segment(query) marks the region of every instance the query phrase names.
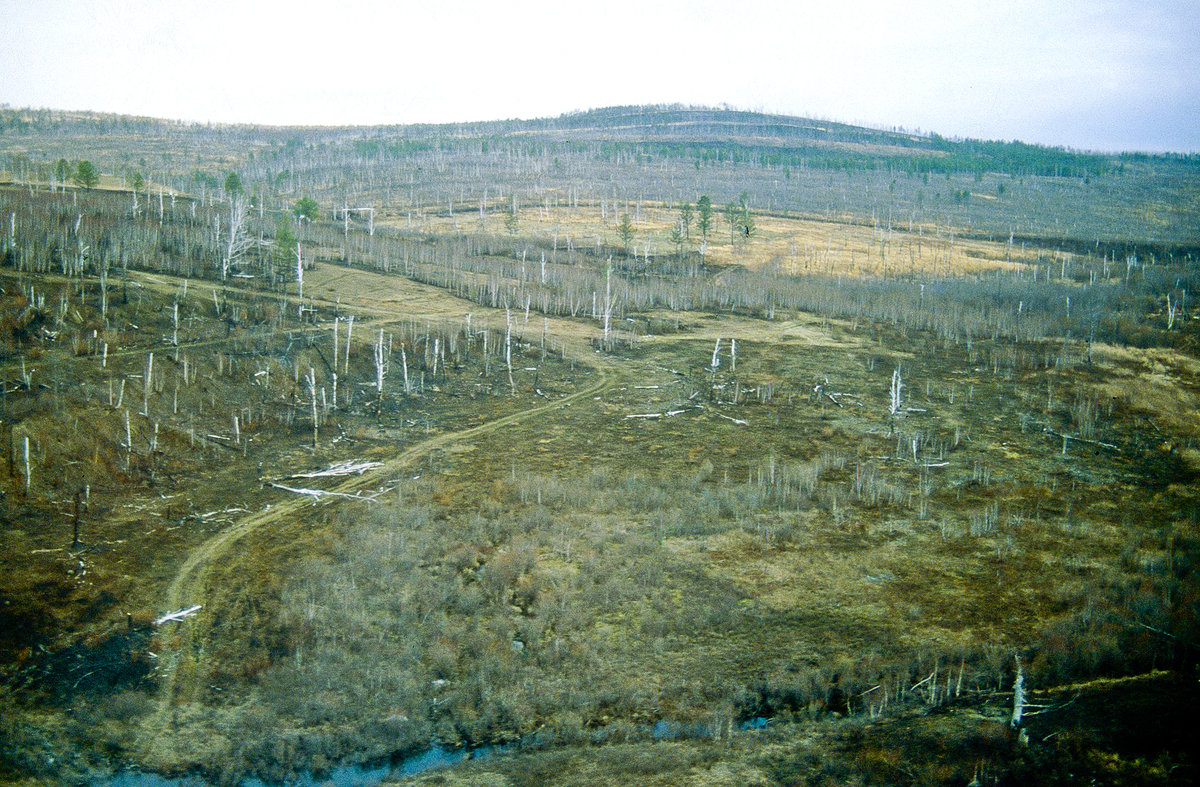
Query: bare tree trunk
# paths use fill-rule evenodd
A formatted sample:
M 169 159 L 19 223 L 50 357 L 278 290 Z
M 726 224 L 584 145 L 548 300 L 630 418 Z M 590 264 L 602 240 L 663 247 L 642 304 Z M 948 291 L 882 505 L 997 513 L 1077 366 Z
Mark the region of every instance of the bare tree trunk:
M 490 373 L 490 360 L 488 350 L 490 331 L 485 327 L 483 331 L 483 349 L 484 371 L 484 378 L 486 379 Z
M 508 378 L 510 385 L 510 391 L 515 396 L 515 385 L 512 374 L 511 347 L 511 316 L 508 309 L 506 309 L 506 325 L 505 348 L 505 356 Z
M 1016 665 L 1016 675 L 1014 680 L 1013 699 L 1013 706 L 1010 724 L 1011 729 L 1020 729 L 1023 715 L 1027 700 L 1025 678 L 1019 654 L 1015 657 Z
M 107 292 L 107 262 L 102 262 L 100 266 L 100 274 L 99 278 L 100 290 L 100 306 L 102 321 L 107 324 L 107 309 L 108 305 Z
M 904 386 L 898 365 L 894 370 L 890 390 L 890 415 L 895 416 L 899 411 L 901 407 L 901 394 Z
M 296 251 L 296 273 L 298 288 L 298 319 L 303 320 L 303 262 L 301 244 L 297 240 Z
M 610 257 L 606 270 L 606 286 L 604 310 L 604 330 L 603 337 L 606 347 L 609 339 L 611 314 L 611 282 L 612 262 Z
M 317 399 L 315 381 L 315 371 L 311 366 L 307 378 L 311 402 L 312 430 L 312 443 L 314 449 L 318 444 L 318 422 Z
M 383 387 L 385 372 L 385 359 L 383 340 L 383 331 L 380 329 L 374 352 L 376 372 L 376 384 L 378 396 L 382 399 Z
M 236 195 L 231 198 L 230 207 L 230 216 L 227 239 L 221 261 L 221 281 L 227 280 L 231 267 L 248 247 L 244 236 L 245 214 L 245 201 Z
M 27 497 L 29 493 L 31 484 L 30 465 L 30 445 L 28 436 L 23 436 L 23 456 L 24 478 L 24 490 Z
M 143 393 L 143 408 L 142 415 L 148 415 L 148 398 L 151 386 L 153 371 L 153 362 L 154 356 L 152 352 L 148 354 L 144 378 Z
M 80 531 L 81 492 L 77 489 L 74 495 L 73 537 L 71 550 L 77 550 L 80 545 L 80 539 L 79 535 Z

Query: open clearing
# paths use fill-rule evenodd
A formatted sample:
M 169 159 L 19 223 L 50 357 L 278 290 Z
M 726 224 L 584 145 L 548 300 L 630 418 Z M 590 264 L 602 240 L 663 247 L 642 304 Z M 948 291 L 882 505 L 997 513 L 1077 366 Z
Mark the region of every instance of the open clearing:
M 1171 725 L 1194 698 L 1200 508 L 1200 325 L 1190 304 L 1198 284 L 1191 251 L 1158 243 L 1000 231 L 1021 199 L 1090 194 L 1110 214 L 1134 208 L 1101 200 L 1104 189 L 1137 191 L 1103 168 L 1104 183 L 989 171 L 785 173 L 773 166 L 653 163 L 723 195 L 706 240 L 669 199 L 645 197 L 634 174 L 583 152 L 561 171 L 615 176 L 581 198 L 577 184 L 556 177 L 558 159 L 512 156 L 502 183 L 472 192 L 478 170 L 456 157 L 482 156 L 498 141 L 376 144 L 352 140 L 351 160 L 420 162 L 364 179 L 363 194 L 320 193 L 326 215 L 296 221 L 282 185 L 342 183 L 327 168 L 348 164 L 314 142 L 257 144 L 251 250 L 235 258 L 229 232 L 239 197 L 206 170 L 187 177 L 174 190 L 131 194 L 111 175 L 97 192 L 65 189 L 43 178 L 0 189 L 0 385 L 4 437 L 8 440 L 0 503 L 1 778 L 31 785 L 88 780 L 131 767 L 237 784 L 245 776 L 280 781 L 427 751 L 506 748 L 418 783 L 1049 783 L 1079 775 L 1109 783 L 1169 783 L 1171 773 L 1193 773 L 1188 747 Z M 731 198 L 730 172 L 741 172 L 767 196 Z M 828 198 L 801 213 L 795 193 Z
M 147 643 L 156 658 L 137 692 L 149 692 L 154 702 L 109 733 L 127 738 L 145 763 L 165 770 L 233 755 L 245 717 L 271 707 L 274 683 L 304 680 L 293 661 L 305 646 L 286 607 L 298 589 L 323 611 L 333 603 L 318 580 L 325 565 L 352 576 L 362 555 L 337 548 L 338 541 L 381 538 L 379 527 L 429 494 L 444 533 L 427 564 L 388 589 L 418 604 L 408 587 L 437 581 L 456 594 L 490 581 L 487 567 L 523 550 L 525 564 L 500 587 L 496 607 L 472 601 L 472 618 L 509 622 L 521 642 L 525 653 L 552 648 L 563 664 L 588 663 L 587 685 L 611 685 L 621 699 L 607 711 L 567 684 L 549 717 L 509 715 L 508 727 L 477 735 L 520 734 L 525 725 L 610 724 L 619 717 L 704 719 L 740 712 L 690 688 L 699 672 L 717 685 L 761 685 L 759 703 L 768 702 L 797 673 L 807 682 L 828 680 L 825 664 L 863 677 L 920 653 L 973 655 L 982 641 L 1001 655 L 1095 591 L 1096 583 L 1124 581 L 1131 512 L 1110 505 L 1146 482 L 1137 467 L 1156 451 L 1132 427 L 1141 418 L 1175 430 L 1186 426 L 1191 399 L 1150 394 L 1195 385 L 1195 367 L 1179 356 L 1098 350 L 1103 362 L 1083 374 L 1082 347 L 1025 348 L 1029 360 L 988 361 L 989 347 L 927 355 L 916 341 L 796 313 L 766 321 L 734 315 L 652 312 L 645 319 L 671 322 L 671 333 L 636 336 L 607 358 L 587 344 L 602 334 L 595 322 L 545 318 L 539 328 L 584 375 L 546 400 L 528 393 L 459 429 L 451 419 L 433 434 L 363 442 L 369 435 L 403 435 L 407 429 L 355 427 L 351 448 L 304 449 L 301 433 L 279 467 L 260 467 L 257 476 L 271 478 L 349 458 L 379 462 L 365 472 L 320 485 L 321 501 L 264 487 L 164 566 L 161 580 L 124 589 L 98 642 L 119 634 L 123 610 L 142 608 L 139 619 L 201 603 L 201 610 Z M 505 314 L 404 279 L 324 264 L 306 282 L 312 303 L 330 314 L 353 302 L 362 338 L 404 323 L 505 325 Z M 1060 425 L 1082 401 L 1107 408 L 1092 443 L 1061 450 Z M 425 667 L 446 682 L 462 678 L 453 662 L 438 662 L 452 619 L 431 628 Z M 545 517 L 545 524 L 506 535 L 502 522 L 485 538 L 466 518 L 494 521 L 510 516 Z M 83 555 L 95 584 L 122 562 L 117 547 Z M 907 382 L 903 419 L 888 415 L 887 382 L 898 366 Z M 29 533 L 26 549 L 52 569 L 62 561 L 50 535 Z M 133 274 L 146 293 L 171 298 L 183 282 L 161 274 Z M 411 660 L 411 640 L 397 653 L 384 637 L 369 663 Z M 271 736 L 301 735 L 314 722 L 295 709 L 296 720 Z M 1141 504 L 1155 512 L 1183 490 L 1169 486 Z M 309 647 L 320 649 L 322 616 L 309 611 Z M 220 349 L 224 339 L 180 343 L 180 353 Z M 1157 561 L 1161 548 L 1142 536 L 1137 561 Z M 342 601 L 371 609 L 375 599 L 369 586 Z M 233 680 L 248 669 L 264 677 L 248 693 Z M 140 360 L 145 349 L 111 351 L 109 361 Z M 338 623 L 342 637 L 379 622 Z M 455 715 L 479 701 L 451 694 Z M 244 474 L 257 454 L 248 451 L 232 463 Z M 1145 379 L 1117 393 L 1106 380 Z M 679 487 L 700 493 L 704 508 L 679 496 Z M 299 332 L 328 337 L 328 322 Z M 127 525 L 115 517 L 105 523 L 116 534 Z M 211 300 L 211 288 L 196 288 L 196 300 Z M 721 367 L 710 362 L 716 340 Z

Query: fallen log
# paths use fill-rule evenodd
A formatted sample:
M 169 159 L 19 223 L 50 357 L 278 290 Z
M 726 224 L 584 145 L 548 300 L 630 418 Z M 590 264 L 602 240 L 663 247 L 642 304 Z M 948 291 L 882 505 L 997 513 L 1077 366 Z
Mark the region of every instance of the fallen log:
M 155 626 L 159 626 L 165 623 L 175 621 L 181 620 L 193 614 L 197 611 L 202 608 L 202 605 L 194 605 L 194 606 L 166 614 L 153 621 Z
M 248 513 L 248 509 L 241 507 L 233 507 L 227 509 L 208 512 L 198 515 L 198 518 L 203 521 L 206 521 L 220 515 L 238 513 Z
M 268 482 L 269 486 L 286 491 L 294 493 L 313 497 L 315 501 L 325 497 L 339 497 L 358 500 L 374 500 L 375 495 L 369 496 L 316 489 L 291 487 L 273 482 Z
M 626 419 L 654 419 L 675 416 L 687 412 L 687 408 L 681 409 L 666 411 L 658 413 L 630 414 L 625 416 Z
M 1054 436 L 1064 439 L 1064 451 L 1066 441 L 1071 440 L 1087 444 L 1099 446 L 1111 450 L 1120 450 L 1117 445 L 1104 442 L 1097 440 L 1084 438 L 1080 436 L 1073 435 L 1057 432 L 1053 429 L 1049 427 L 1044 427 L 1044 431 Z
M 306 473 L 299 473 L 288 476 L 289 479 L 345 476 L 355 474 L 360 475 L 368 470 L 374 469 L 382 466 L 382 462 L 374 461 L 365 461 L 361 462 L 349 462 L 333 465 L 323 470 Z

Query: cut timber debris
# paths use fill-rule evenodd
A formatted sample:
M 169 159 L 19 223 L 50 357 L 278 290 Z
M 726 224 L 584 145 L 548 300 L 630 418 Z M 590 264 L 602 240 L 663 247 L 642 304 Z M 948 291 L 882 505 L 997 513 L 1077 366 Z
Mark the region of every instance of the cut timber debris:
M 360 500 L 374 500 L 376 495 L 368 496 L 307 488 L 301 488 L 291 487 L 273 482 L 269 482 L 269 486 L 279 489 L 297 494 L 310 496 L 317 500 L 323 497 L 339 497 Z
M 352 475 L 356 474 L 360 475 L 365 472 L 382 466 L 382 462 L 374 461 L 355 462 L 351 461 L 333 465 L 323 470 L 306 473 L 299 473 L 288 476 L 289 479 L 302 478 L 333 477 Z
M 1096 440 L 1084 438 L 1081 436 L 1073 435 L 1057 432 L 1049 427 L 1044 427 L 1044 432 L 1063 439 L 1063 450 L 1065 455 L 1068 440 L 1071 440 L 1087 444 L 1099 446 L 1111 450 L 1120 450 L 1117 445 Z
M 248 513 L 248 509 L 241 507 L 232 507 L 227 509 L 208 512 L 206 513 L 200 514 L 198 518 L 203 521 L 207 521 L 217 516 L 236 513 Z
M 153 621 L 155 626 L 159 626 L 165 623 L 175 621 L 181 620 L 193 614 L 197 611 L 202 608 L 202 605 L 194 605 L 194 606 L 166 614 Z

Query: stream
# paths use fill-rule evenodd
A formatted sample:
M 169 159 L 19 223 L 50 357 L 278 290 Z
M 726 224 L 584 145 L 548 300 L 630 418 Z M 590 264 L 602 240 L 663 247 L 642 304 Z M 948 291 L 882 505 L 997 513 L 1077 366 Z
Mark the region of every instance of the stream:
M 297 777 L 284 783 L 289 787 L 372 787 L 384 781 L 408 777 L 455 765 L 468 759 L 481 759 L 495 754 L 518 749 L 525 745 L 538 745 L 538 735 L 532 735 L 529 739 L 507 744 L 471 748 L 449 748 L 436 744 L 420 753 L 389 761 L 337 766 L 319 775 L 307 770 Z M 88 782 L 93 787 L 212 787 L 212 783 L 197 775 L 174 777 L 136 771 L 126 771 Z M 690 723 L 661 720 L 645 728 L 653 740 L 670 740 L 705 737 L 711 734 L 710 725 L 701 722 Z M 771 721 L 765 717 L 756 717 L 739 723 L 742 730 L 764 729 Z M 239 782 L 239 787 L 274 787 L 277 782 L 267 782 L 255 777 L 248 777 Z

